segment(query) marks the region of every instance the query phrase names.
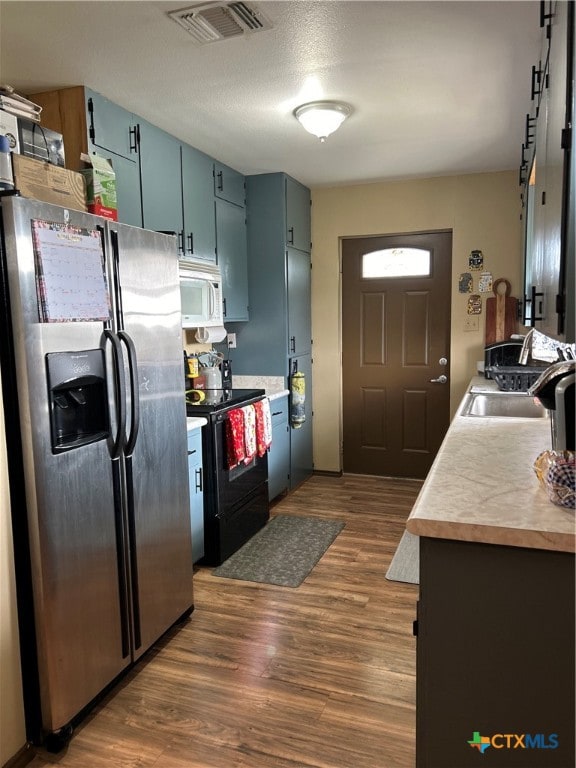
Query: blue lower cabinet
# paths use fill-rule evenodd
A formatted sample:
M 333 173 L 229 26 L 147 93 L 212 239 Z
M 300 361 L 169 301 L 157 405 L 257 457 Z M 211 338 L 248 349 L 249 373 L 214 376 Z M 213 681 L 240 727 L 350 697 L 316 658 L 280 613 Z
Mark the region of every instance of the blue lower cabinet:
M 272 426 L 272 443 L 268 453 L 268 492 L 270 501 L 288 489 L 289 485 L 290 465 L 290 431 L 288 421 L 288 397 L 281 397 L 271 401 L 270 406 Z
M 192 541 L 193 562 L 199 561 L 204 555 L 203 474 L 202 449 L 202 434 L 200 428 L 188 432 L 188 461 Z

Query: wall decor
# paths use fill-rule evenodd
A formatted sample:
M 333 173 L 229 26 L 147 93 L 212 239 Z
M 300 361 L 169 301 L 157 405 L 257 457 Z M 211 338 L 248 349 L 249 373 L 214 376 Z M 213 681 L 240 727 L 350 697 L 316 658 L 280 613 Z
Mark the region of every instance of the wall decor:
M 468 299 L 467 307 L 467 311 L 468 315 L 478 315 L 482 313 L 482 297 L 477 294 L 472 294 Z
M 458 287 L 459 293 L 472 293 L 473 287 L 473 278 L 471 272 L 465 272 L 460 274 L 458 283 Z
M 470 253 L 468 263 L 469 268 L 473 270 L 480 270 L 483 268 L 484 260 L 483 254 L 481 250 L 472 250 Z
M 491 272 L 482 272 L 479 277 L 478 284 L 478 289 L 479 293 L 487 293 L 492 291 L 493 279 Z

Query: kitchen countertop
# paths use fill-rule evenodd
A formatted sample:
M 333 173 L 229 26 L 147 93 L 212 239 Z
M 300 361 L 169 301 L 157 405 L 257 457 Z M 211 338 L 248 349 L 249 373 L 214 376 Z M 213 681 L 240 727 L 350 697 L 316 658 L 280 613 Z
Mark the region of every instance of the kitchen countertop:
M 187 431 L 192 431 L 200 428 L 208 423 L 206 418 L 202 417 L 187 417 Z
M 483 418 L 460 416 L 459 407 L 405 526 L 411 533 L 427 537 L 569 552 L 575 552 L 575 511 L 554 505 L 538 482 L 533 467 L 534 460 L 543 451 L 551 448 L 550 421 L 546 419 Z M 468 391 L 489 391 L 497 389 L 496 383 L 479 376 L 473 378 Z

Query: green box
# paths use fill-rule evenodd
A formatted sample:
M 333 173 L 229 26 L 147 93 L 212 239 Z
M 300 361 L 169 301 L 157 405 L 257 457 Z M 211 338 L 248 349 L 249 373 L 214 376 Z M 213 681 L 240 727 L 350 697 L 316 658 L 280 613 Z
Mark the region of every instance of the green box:
M 89 212 L 117 221 L 117 202 L 115 173 L 111 161 L 95 154 L 91 155 L 82 154 L 81 159 L 88 167 L 81 169 L 80 173 L 84 176 L 86 183 L 86 193 Z

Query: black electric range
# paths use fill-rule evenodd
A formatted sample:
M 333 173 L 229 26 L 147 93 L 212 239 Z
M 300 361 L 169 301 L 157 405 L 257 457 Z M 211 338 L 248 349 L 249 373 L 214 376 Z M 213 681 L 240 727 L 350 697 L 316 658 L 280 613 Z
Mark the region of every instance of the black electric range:
M 262 456 L 256 455 L 251 461 L 229 468 L 228 463 L 227 441 L 229 436 L 226 426 L 229 412 L 235 408 L 241 408 L 263 399 L 265 395 L 264 389 L 232 389 L 228 390 L 204 390 L 206 399 L 196 404 L 186 403 L 187 415 L 205 417 L 208 423 L 202 429 L 204 496 L 204 557 L 199 563 L 205 565 L 219 565 L 236 551 L 261 528 L 265 525 L 269 517 L 267 452 Z
M 186 404 L 187 416 L 204 416 L 233 408 L 242 407 L 253 403 L 264 398 L 266 390 L 260 389 L 204 389 L 205 398 L 202 402 Z

